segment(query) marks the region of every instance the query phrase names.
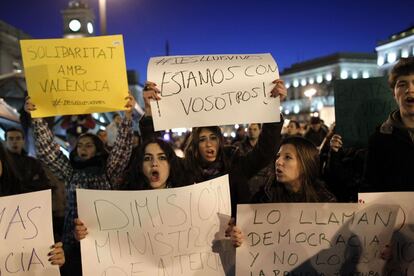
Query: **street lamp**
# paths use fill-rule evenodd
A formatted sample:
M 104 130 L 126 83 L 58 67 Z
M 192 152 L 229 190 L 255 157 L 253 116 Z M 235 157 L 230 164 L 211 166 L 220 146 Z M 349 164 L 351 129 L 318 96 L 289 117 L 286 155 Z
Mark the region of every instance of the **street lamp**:
M 107 34 L 106 21 L 106 0 L 99 0 L 99 7 L 100 25 L 100 31 L 101 35 L 105 35 Z

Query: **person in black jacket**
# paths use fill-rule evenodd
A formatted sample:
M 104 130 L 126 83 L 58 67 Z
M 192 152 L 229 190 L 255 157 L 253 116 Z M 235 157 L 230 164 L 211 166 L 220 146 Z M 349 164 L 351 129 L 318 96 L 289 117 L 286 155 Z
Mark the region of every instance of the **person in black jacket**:
M 0 143 L 0 197 L 5 196 L 16 195 L 27 192 L 33 192 L 37 190 L 27 190 L 22 188 L 21 182 L 21 178 L 18 177 L 17 168 L 16 168 L 12 158 L 10 157 L 8 152 L 3 147 L 2 143 Z M 62 242 L 58 242 L 51 246 L 51 250 L 48 254 L 50 263 L 53 265 L 63 266 L 65 262 L 65 257 Z
M 246 154 L 242 154 L 234 147 L 224 145 L 224 138 L 220 128 L 216 126 L 194 127 L 186 146 L 183 162 L 184 171 L 187 176 L 185 184 L 192 184 L 201 182 L 227 174 L 229 174 L 230 190 L 233 216 L 235 217 L 236 205 L 242 203 L 248 203 L 251 197 L 248 189 L 247 180 L 253 176 L 268 164 L 272 159 L 277 150 L 281 137 L 281 130 L 283 123 L 282 117 L 279 123 L 264 123 L 257 143 L 254 149 Z M 148 81 L 145 86 L 144 97 L 146 109 L 145 114 L 147 115 L 140 121 L 140 126 L 148 129 L 152 126 L 151 113 L 149 99 L 161 100 L 156 84 Z M 286 96 L 287 92 L 283 80 L 274 80 L 275 86 L 271 92 L 272 97 L 280 97 L 282 101 Z M 148 130 L 141 129 L 142 134 L 148 132 Z M 149 136 L 144 134 L 143 137 Z
M 5 133 L 5 142 L 7 150 L 14 162 L 17 168 L 25 168 L 18 171 L 21 178 L 22 191 L 28 191 L 48 189 L 51 188 L 49 181 L 40 161 L 32 157 L 28 156 L 24 149 L 25 141 L 23 131 L 17 128 L 8 128 Z
M 256 194 L 252 203 L 271 203 L 294 202 L 336 202 L 335 196 L 326 189 L 323 182 L 320 179 L 320 169 L 319 152 L 312 142 L 302 137 L 288 137 L 281 142 L 281 145 L 276 157 L 274 175 L 269 178 L 266 184 L 261 191 Z M 228 229 L 226 230 L 226 234 L 231 237 L 233 243 L 236 247 L 241 245 L 243 241 L 243 235 L 240 228 L 230 222 Z
M 391 113 L 388 118 L 376 131 L 370 138 L 368 151 L 367 170 L 366 178 L 367 184 L 363 191 L 377 192 L 398 191 L 414 191 L 414 183 L 411 173 L 414 169 L 414 57 L 402 58 L 393 68 L 389 76 L 389 84 L 393 91 L 393 95 L 398 105 L 399 109 Z

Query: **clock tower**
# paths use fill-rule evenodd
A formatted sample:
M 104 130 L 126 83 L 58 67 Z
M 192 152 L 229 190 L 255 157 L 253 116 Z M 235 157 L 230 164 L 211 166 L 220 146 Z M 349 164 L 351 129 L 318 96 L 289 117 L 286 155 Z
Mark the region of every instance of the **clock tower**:
M 63 37 L 68 38 L 74 38 L 85 37 L 94 35 L 94 21 L 95 17 L 92 11 L 88 6 L 88 5 L 81 0 L 73 0 L 68 3 L 68 7 L 64 10 L 62 10 L 64 31 Z

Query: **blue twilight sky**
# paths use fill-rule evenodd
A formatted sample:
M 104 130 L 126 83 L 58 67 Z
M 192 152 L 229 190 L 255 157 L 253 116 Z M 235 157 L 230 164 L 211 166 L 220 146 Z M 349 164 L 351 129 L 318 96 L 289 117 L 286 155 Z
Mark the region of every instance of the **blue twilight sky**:
M 414 25 L 414 0 L 395 0 L 391 1 L 377 0 L 310 0 L 288 1 L 266 0 L 145 0 L 107 0 L 107 24 L 108 34 L 124 34 L 127 68 L 136 70 L 140 76 L 140 83 L 145 80 L 147 63 L 150 57 L 164 55 L 166 41 L 169 41 L 171 55 L 210 54 L 223 54 L 272 53 L 281 70 L 295 63 L 341 51 L 352 52 L 374 52 L 377 42 L 386 39 L 392 34 Z M 36 38 L 57 38 L 62 36 L 63 30 L 60 10 L 67 7 L 68 0 L 0 0 L 0 19 L 22 30 Z M 96 12 L 95 26 L 99 35 L 98 0 L 85 0 Z

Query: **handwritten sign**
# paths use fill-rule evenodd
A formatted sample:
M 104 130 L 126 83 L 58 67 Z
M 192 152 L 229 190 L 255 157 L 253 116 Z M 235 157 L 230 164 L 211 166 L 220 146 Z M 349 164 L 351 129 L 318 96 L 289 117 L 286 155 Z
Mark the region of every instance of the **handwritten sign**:
M 58 267 L 50 264 L 48 255 L 50 248 L 54 243 L 52 225 L 51 194 L 51 190 L 4 197 L 0 197 L 0 231 L 1 239 L 0 264 L 0 275 L 15 275 L 26 276 L 45 275 L 56 276 L 60 275 Z
M 148 66 L 148 79 L 156 83 L 161 92 L 162 100 L 151 103 L 152 112 L 155 130 L 161 130 L 180 127 L 190 127 L 260 122 L 276 122 L 280 120 L 279 109 L 279 99 L 271 98 L 270 92 L 274 86 L 271 82 L 280 77 L 277 65 L 270 54 L 255 54 L 251 55 L 210 55 L 151 57 Z
M 397 107 L 391 91 L 387 83 L 386 78 L 381 77 L 379 78 L 349 80 L 338 80 L 334 81 L 335 105 L 336 132 L 341 135 L 345 146 L 348 147 L 367 147 L 369 138 L 374 132 L 376 127 L 382 123 L 387 117 L 391 111 Z
M 359 200 L 366 203 L 388 202 L 386 203 L 399 205 L 400 209 L 391 243 L 392 258 L 385 264 L 385 272 L 383 275 L 397 275 L 401 276 L 414 275 L 414 207 L 413 200 L 414 192 L 389 192 L 385 193 L 359 193 Z
M 376 275 L 380 276 L 384 262 L 380 257 L 380 253 L 390 239 L 398 211 L 397 206 L 371 205 L 360 208 L 358 204 L 288 203 L 282 204 L 273 204 L 238 205 L 238 215 L 237 222 L 245 235 L 245 242 L 237 249 L 236 270 L 236 275 L 262 276 L 273 275 Z
M 225 229 L 230 218 L 230 199 L 228 181 L 228 175 L 210 181 L 181 188 L 139 191 L 109 191 L 77 190 L 77 195 L 79 216 L 85 223 L 88 228 L 87 238 L 81 241 L 83 276 L 98 275 L 115 276 L 134 275 L 225 275 L 226 266 L 234 263 L 234 251 L 229 240 L 224 238 Z
M 37 110 L 31 113 L 33 117 L 39 117 L 74 114 L 84 114 L 96 112 L 106 112 L 124 109 L 125 102 L 124 98 L 128 95 L 128 88 L 122 35 L 67 39 L 20 40 L 28 92 L 32 100 L 36 104 Z

